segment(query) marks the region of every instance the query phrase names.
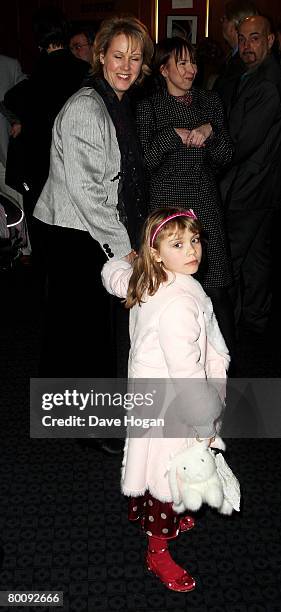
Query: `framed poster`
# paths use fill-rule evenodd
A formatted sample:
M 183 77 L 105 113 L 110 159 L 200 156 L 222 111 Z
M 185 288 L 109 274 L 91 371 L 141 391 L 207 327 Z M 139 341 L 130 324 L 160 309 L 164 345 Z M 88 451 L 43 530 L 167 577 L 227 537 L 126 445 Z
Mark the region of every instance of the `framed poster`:
M 187 15 L 183 16 L 173 15 L 168 15 L 167 18 L 167 28 L 166 33 L 167 37 L 171 37 L 178 36 L 184 38 L 193 44 L 196 44 L 197 36 L 197 16 L 193 16 Z
M 193 0 L 172 0 L 172 10 L 177 9 L 185 8 L 192 9 L 193 7 Z

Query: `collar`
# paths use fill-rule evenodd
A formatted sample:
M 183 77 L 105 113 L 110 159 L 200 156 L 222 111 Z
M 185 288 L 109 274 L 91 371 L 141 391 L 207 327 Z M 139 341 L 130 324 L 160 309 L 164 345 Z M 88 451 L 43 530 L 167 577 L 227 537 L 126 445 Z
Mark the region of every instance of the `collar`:
M 106 96 L 107 98 L 112 104 L 119 105 L 126 103 L 127 98 L 127 94 L 126 91 L 123 95 L 121 101 L 111 86 L 108 82 L 104 77 L 100 77 L 96 76 L 98 77 L 94 77 L 93 81 L 93 85 L 92 85 L 96 90 L 102 97 Z
M 246 70 L 243 74 L 243 76 L 247 75 L 249 76 L 253 74 L 253 75 L 261 68 L 271 63 L 272 59 L 272 55 L 270 54 L 268 54 L 263 61 L 254 67 L 252 68 L 247 68 L 246 66 Z
M 180 97 L 170 94 L 167 89 L 166 85 L 166 83 L 162 89 L 161 88 L 161 93 L 166 97 L 170 99 L 176 100 L 180 98 L 182 98 L 185 96 L 180 96 Z M 183 95 L 188 95 L 193 97 L 196 92 L 196 87 L 192 86 L 190 90 L 188 90 L 186 94 Z
M 184 95 L 178 96 L 172 96 L 177 102 L 182 103 L 188 106 L 190 106 L 192 103 L 192 95 L 191 91 L 188 90 Z

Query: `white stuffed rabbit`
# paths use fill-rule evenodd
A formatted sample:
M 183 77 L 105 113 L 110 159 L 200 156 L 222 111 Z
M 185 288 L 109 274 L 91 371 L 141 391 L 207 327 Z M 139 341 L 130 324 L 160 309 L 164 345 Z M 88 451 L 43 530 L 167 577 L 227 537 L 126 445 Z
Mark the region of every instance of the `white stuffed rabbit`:
M 240 504 L 240 490 L 239 483 L 221 454 L 215 455 L 213 451 L 208 447 L 209 441 L 205 440 L 202 441 L 195 441 L 194 445 L 174 457 L 171 462 L 169 473 L 169 482 L 173 500 L 173 508 L 176 512 L 181 513 L 185 510 L 197 511 L 205 501 L 209 506 L 217 509 L 221 514 L 231 514 L 235 508 L 239 512 Z

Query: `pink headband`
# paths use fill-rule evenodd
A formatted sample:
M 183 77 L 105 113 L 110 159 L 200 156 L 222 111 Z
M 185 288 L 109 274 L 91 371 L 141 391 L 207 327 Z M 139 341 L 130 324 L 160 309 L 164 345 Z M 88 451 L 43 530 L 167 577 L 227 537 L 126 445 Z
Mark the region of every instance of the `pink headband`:
M 154 240 L 161 229 L 167 222 L 175 218 L 180 217 L 188 217 L 197 220 L 197 216 L 196 215 L 192 209 L 190 209 L 185 212 L 174 213 L 174 214 L 169 216 L 162 221 L 157 227 L 155 230 L 151 239 L 151 247 L 153 247 Z

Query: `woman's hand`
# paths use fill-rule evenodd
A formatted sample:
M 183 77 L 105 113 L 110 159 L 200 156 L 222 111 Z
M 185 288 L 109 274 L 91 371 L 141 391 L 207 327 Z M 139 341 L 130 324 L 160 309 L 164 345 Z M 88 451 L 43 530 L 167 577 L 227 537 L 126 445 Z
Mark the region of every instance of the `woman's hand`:
M 181 139 L 183 144 L 185 145 L 187 143 L 187 139 L 189 136 L 191 132 L 188 129 L 184 128 L 175 128 L 174 127 L 175 131 Z
M 203 124 L 197 128 L 194 129 L 188 132 L 188 136 L 187 136 L 185 144 L 189 147 L 191 146 L 200 147 L 204 146 L 204 144 L 207 139 L 212 133 L 212 127 L 210 123 L 206 123 L 208 124 Z
M 136 251 L 134 250 L 133 249 L 130 253 L 123 257 L 123 260 L 127 262 L 132 265 L 137 256 L 138 256 Z

